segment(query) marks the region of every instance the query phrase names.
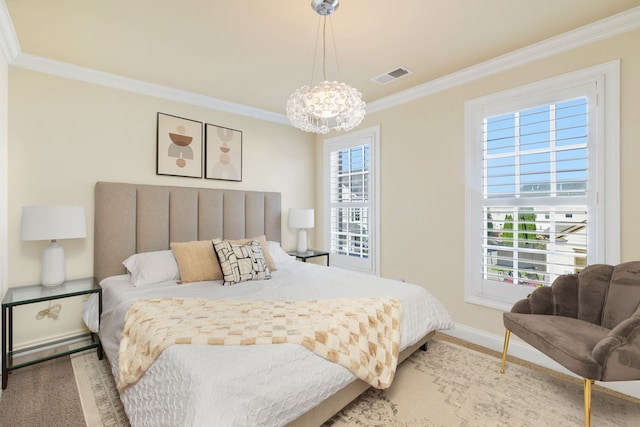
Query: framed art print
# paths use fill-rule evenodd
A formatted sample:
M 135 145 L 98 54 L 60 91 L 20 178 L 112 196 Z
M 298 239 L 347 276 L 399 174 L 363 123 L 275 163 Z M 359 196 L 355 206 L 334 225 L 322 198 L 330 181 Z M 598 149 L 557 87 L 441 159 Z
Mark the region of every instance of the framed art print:
M 237 130 L 230 129 L 210 124 L 205 124 L 205 179 L 211 179 L 237 181 L 242 181 L 242 132 Z
M 157 175 L 165 175 L 202 178 L 202 135 L 203 123 L 196 121 L 160 113 L 158 113 L 157 124 Z

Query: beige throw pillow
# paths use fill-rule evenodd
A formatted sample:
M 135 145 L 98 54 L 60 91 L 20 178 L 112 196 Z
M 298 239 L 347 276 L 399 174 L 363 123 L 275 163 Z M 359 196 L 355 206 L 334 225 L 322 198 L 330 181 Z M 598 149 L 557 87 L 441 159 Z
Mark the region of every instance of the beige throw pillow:
M 202 241 L 180 242 L 171 242 L 170 246 L 177 262 L 181 280 L 181 283 L 187 283 L 201 281 L 222 280 L 223 276 L 221 268 L 211 240 L 204 240 Z

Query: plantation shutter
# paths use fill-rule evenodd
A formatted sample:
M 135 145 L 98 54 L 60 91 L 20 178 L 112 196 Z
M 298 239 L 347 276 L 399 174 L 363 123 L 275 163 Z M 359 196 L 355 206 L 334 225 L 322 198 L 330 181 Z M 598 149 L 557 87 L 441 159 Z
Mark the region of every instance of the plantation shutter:
M 586 95 L 530 108 L 484 117 L 482 131 L 484 144 L 482 152 L 483 172 L 482 191 L 483 195 L 482 226 L 482 269 L 483 279 L 529 286 L 549 285 L 558 275 L 577 272 L 587 264 L 590 225 L 589 194 L 590 178 L 589 141 L 593 127 L 590 123 L 590 109 L 594 108 L 594 100 Z
M 369 179 L 370 165 L 370 144 L 363 144 L 336 149 L 330 152 L 330 250 L 332 254 L 345 255 L 352 258 L 368 259 L 369 255 L 369 241 L 370 183 Z

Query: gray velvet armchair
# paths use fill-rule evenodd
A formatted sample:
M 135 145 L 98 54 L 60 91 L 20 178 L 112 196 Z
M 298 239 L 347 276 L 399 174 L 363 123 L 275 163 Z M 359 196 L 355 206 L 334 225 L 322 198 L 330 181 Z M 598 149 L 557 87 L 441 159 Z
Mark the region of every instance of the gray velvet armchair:
M 587 267 L 579 273 L 559 276 L 550 287 L 536 288 L 527 299 L 518 301 L 509 312 L 504 313 L 503 320 L 506 330 L 501 369 L 504 374 L 509 338 L 511 332 L 566 368 L 584 379 L 585 426 L 590 427 L 591 401 L 591 387 L 594 381 L 615 381 L 640 380 L 640 260 L 614 266 L 602 264 Z

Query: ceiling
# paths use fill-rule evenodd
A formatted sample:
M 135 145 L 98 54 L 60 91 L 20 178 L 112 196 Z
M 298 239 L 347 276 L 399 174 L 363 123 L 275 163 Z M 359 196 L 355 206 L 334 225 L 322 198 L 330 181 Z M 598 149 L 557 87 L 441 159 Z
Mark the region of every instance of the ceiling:
M 22 53 L 29 54 L 282 114 L 289 96 L 298 87 L 312 83 L 322 80 L 321 54 L 313 65 L 320 18 L 310 6 L 311 0 L 55 0 L 5 0 Z M 368 103 L 616 14 L 640 5 L 637 0 L 400 0 L 343 0 L 328 22 L 328 48 L 333 46 L 330 35 L 333 28 L 339 71 L 332 48 L 327 55 L 327 79 L 342 81 L 358 89 Z M 397 68 L 406 67 L 414 73 L 385 85 L 374 83 L 371 79 Z

